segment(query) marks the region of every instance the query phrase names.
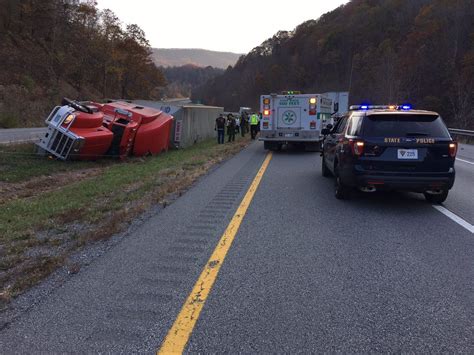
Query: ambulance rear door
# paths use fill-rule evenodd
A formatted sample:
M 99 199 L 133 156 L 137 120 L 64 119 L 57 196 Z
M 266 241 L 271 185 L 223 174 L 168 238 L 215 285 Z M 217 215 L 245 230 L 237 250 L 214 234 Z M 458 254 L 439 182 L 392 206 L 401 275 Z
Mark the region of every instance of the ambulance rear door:
M 299 96 L 289 95 L 277 95 L 274 99 L 274 108 L 276 115 L 275 117 L 277 129 L 299 130 L 302 128 L 301 119 L 302 112 L 303 106 L 303 100 Z

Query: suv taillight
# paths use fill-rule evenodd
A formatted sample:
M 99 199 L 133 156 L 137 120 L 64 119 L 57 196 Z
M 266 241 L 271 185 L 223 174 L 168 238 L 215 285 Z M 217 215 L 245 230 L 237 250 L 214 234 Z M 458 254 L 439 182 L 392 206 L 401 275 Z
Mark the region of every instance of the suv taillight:
M 349 142 L 353 155 L 357 156 L 361 156 L 363 154 L 364 150 L 365 143 L 363 141 L 350 139 Z
M 449 153 L 450 157 L 455 158 L 457 153 L 457 142 L 451 142 L 453 143 L 449 143 Z

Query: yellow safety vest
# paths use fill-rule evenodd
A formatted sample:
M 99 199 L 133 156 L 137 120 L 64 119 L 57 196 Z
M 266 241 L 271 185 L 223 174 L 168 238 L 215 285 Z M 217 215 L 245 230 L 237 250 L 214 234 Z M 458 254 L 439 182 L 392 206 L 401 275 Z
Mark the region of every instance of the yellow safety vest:
M 258 123 L 258 116 L 254 114 L 252 115 L 251 116 L 250 124 L 253 125 L 257 125 Z

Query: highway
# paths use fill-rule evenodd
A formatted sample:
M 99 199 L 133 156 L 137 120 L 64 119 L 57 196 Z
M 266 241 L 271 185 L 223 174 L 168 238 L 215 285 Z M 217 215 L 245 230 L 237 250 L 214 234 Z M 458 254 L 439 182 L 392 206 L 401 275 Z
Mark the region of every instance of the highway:
M 32 142 L 38 140 L 46 131 L 46 127 L 40 127 L 36 128 L 20 128 L 0 129 L 0 144 L 17 143 L 21 143 Z
M 190 353 L 397 352 L 474 352 L 474 260 L 474 233 L 470 228 L 474 223 L 474 151 L 471 146 L 462 146 L 456 164 L 456 183 L 443 207 L 455 217 L 426 203 L 422 195 L 409 193 L 355 193 L 350 200 L 341 201 L 334 198 L 334 181 L 321 176 L 320 154 L 291 150 L 267 154 L 261 143 L 256 142 L 211 172 L 167 208 L 158 210 L 148 219 L 129 231 L 127 236 L 102 256 L 47 294 L 15 320 L 0 330 L 1 353 L 64 352 L 130 352 L 183 351 Z

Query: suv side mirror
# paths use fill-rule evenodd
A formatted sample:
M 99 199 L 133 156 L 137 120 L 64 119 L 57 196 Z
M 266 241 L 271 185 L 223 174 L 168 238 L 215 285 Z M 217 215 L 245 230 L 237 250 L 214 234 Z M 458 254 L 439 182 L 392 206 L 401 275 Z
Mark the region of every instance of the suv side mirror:
M 321 130 L 321 134 L 324 136 L 329 135 L 332 129 L 333 129 L 333 125 L 331 124 L 327 124 L 329 125 L 325 125 L 327 126 Z

